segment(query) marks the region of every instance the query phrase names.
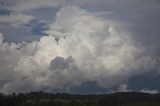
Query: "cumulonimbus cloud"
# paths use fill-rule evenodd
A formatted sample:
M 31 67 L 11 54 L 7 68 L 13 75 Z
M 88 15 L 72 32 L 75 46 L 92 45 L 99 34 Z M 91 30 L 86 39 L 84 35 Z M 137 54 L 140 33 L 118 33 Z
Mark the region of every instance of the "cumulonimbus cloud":
M 66 6 L 61 9 L 57 14 L 56 20 L 50 25 L 48 30 L 44 32 L 48 34 L 48 36 L 44 36 L 38 41 L 14 43 L 8 43 L 3 41 L 3 36 L 1 33 L 0 38 L 0 92 L 24 92 L 32 90 L 42 90 L 63 89 L 67 89 L 71 87 L 79 85 L 87 81 L 93 81 L 97 82 L 97 85 L 106 88 L 112 87 L 117 85 L 126 81 L 133 76 L 156 70 L 159 70 L 159 57 L 153 55 L 147 51 L 147 47 L 138 44 L 133 40 L 128 32 L 124 30 L 122 26 L 118 22 L 114 22 L 109 20 L 105 20 L 97 17 L 81 8 L 74 6 Z M 159 72 L 155 71 L 152 73 Z

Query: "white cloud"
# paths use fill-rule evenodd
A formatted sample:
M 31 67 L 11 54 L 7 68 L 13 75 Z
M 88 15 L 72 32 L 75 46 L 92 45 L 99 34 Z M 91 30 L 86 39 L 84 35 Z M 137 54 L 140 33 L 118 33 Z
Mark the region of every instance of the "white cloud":
M 139 91 L 145 93 L 156 94 L 160 92 L 156 89 L 153 90 L 149 89 L 143 89 Z
M 129 88 L 128 84 L 122 83 L 124 84 L 120 84 L 117 90 L 111 90 L 110 93 L 121 92 L 131 92 L 136 90 L 130 89 Z M 137 90 L 137 92 L 147 93 L 151 94 L 155 94 L 159 93 L 159 90 L 155 89 L 153 89 L 143 88 L 145 89 Z
M 3 39 L 3 35 L 4 34 L 0 33 L 0 45 L 2 45 L 3 41 L 4 37 Z
M 127 84 L 121 84 L 118 89 L 117 91 L 120 92 L 128 92 L 133 91 L 129 89 Z
M 156 94 L 160 92 L 157 90 L 143 89 L 139 92 L 147 93 L 154 94 Z
M 64 5 L 64 4 L 66 0 L 26 0 L 28 1 L 24 0 L 17 0 L 17 2 L 13 5 L 9 7 L 7 7 L 14 11 L 22 12 L 32 10 L 39 8 L 55 7 L 58 7 Z
M 83 9 L 76 6 L 66 6 L 61 9 L 57 14 L 56 20 L 49 26 L 49 30 L 45 32 L 49 35 L 47 36 L 43 36 L 39 41 L 35 41 L 28 43 L 25 42 L 16 44 L 12 43 L 3 42 L 3 38 L 1 34 L 0 41 L 0 68 L 0 81 L 6 81 L 0 88 L 1 92 L 14 92 L 36 90 L 67 89 L 70 87 L 75 86 L 87 81 L 93 81 L 97 82 L 97 85 L 107 88 L 112 87 L 121 83 L 136 75 L 142 74 L 152 70 L 157 70 L 159 64 L 157 60 L 160 57 L 153 56 L 148 52 L 146 47 L 138 44 L 133 40 L 129 34 L 123 30 L 123 26 L 117 22 L 114 22 L 110 20 L 106 20 L 99 18 Z M 122 90 L 127 90 L 127 86 L 122 86 Z M 54 38 L 59 38 L 58 43 Z M 29 90 L 26 86 L 30 86 Z M 152 72 L 156 74 L 155 71 Z

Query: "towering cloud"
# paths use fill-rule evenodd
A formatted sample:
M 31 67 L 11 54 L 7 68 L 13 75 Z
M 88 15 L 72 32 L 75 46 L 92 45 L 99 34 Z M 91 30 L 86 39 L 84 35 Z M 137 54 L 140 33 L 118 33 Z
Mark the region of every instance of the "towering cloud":
M 135 42 L 127 31 L 125 31 L 120 23 L 100 18 L 89 12 L 76 6 L 65 6 L 57 13 L 55 21 L 50 25 L 49 24 L 49 29 L 44 32 L 48 34 L 48 36 L 44 36 L 38 41 L 15 43 L 8 43 L 3 41 L 3 34 L 0 35 L 0 91 L 5 92 L 24 92 L 32 90 L 44 90 L 48 91 L 56 89 L 60 89 L 65 90 L 71 87 L 76 86 L 88 81 L 93 81 L 97 83 L 97 85 L 106 88 L 112 87 L 125 82 L 130 78 L 134 76 L 148 72 L 152 73 L 157 74 L 159 67 L 159 57 L 155 55 L 148 51 L 148 47 L 143 46 Z

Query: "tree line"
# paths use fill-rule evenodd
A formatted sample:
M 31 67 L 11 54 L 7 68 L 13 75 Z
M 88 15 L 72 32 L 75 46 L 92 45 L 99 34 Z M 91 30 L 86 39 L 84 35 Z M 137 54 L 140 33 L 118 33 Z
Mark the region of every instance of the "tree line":
M 90 95 L 81 95 L 75 94 L 59 93 L 55 93 L 35 92 L 32 92 L 28 93 L 23 93 L 15 94 L 15 93 L 8 95 L 6 95 L 2 93 L 0 93 L 0 106 L 160 106 L 160 94 L 152 94 L 136 92 L 129 92 L 123 93 L 125 92 L 119 92 L 111 94 Z

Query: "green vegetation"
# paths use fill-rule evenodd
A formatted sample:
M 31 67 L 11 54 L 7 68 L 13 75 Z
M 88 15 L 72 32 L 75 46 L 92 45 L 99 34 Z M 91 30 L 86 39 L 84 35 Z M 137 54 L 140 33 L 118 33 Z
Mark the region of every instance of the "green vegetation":
M 160 106 L 160 94 L 151 94 L 134 92 L 122 93 L 107 94 L 95 95 L 77 95 L 62 93 L 56 93 L 56 94 L 40 92 L 29 92 L 31 93 L 21 94 L 23 93 L 8 95 L 0 94 L 0 106 Z

